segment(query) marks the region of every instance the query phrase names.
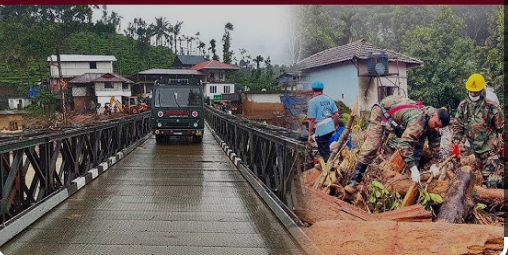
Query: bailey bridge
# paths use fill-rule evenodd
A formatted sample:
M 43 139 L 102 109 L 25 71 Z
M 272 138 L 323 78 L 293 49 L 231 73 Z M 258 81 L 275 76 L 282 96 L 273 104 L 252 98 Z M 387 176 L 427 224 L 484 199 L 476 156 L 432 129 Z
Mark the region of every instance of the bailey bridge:
M 171 140 L 168 144 L 157 144 L 150 132 L 149 113 L 143 113 L 90 126 L 38 132 L 0 140 L 0 196 L 0 252 L 7 255 L 50 254 L 314 254 L 314 249 L 299 228 L 302 224 L 292 210 L 294 196 L 291 187 L 295 174 L 301 170 L 307 154 L 304 143 L 292 138 L 292 133 L 286 129 L 259 123 L 206 108 L 207 124 L 202 145 Z

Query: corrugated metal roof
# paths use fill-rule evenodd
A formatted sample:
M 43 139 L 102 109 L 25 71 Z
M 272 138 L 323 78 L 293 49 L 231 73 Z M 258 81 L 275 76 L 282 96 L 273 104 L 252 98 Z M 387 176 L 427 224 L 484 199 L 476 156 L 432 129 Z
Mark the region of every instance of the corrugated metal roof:
M 192 55 L 191 55 L 178 55 L 177 57 L 183 65 L 194 65 L 202 62 L 207 60 L 202 56 Z
M 223 70 L 238 70 L 241 68 L 229 64 L 214 60 L 210 60 L 195 65 L 189 68 L 191 70 L 202 70 L 206 69 Z
M 181 69 L 151 69 L 143 71 L 142 71 L 137 74 L 144 75 L 155 75 L 159 74 L 164 75 L 197 75 L 204 76 L 205 74 L 197 70 Z
M 367 59 L 369 54 L 381 51 L 386 52 L 390 62 L 398 61 L 400 62 L 404 62 L 408 68 L 419 66 L 423 63 L 422 61 L 390 50 L 380 48 L 372 45 L 364 40 L 360 40 L 355 42 L 348 44 L 332 48 L 319 52 L 300 61 L 296 65 L 298 70 L 302 70 L 314 68 L 343 62 L 351 60 L 355 58 L 360 59 Z
M 116 61 L 118 60 L 114 57 L 116 56 L 106 55 L 89 55 L 69 54 L 61 54 L 60 57 L 60 61 L 63 62 L 86 62 L 95 61 L 99 62 L 104 61 Z M 57 57 L 56 55 L 52 55 L 46 59 L 49 62 L 53 61 L 57 61 Z
M 86 73 L 73 79 L 68 82 L 71 83 L 83 83 L 102 82 L 115 82 L 130 83 L 134 83 L 134 82 L 126 78 L 116 74 L 112 73 Z

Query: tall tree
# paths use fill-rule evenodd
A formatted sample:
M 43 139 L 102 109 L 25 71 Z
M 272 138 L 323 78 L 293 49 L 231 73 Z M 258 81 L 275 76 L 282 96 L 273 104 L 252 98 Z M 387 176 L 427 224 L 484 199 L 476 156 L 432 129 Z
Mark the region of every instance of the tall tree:
M 408 71 L 408 77 L 409 97 L 420 100 L 430 105 L 437 107 L 445 106 L 449 109 L 455 109 L 460 101 L 465 95 L 464 83 L 468 76 L 478 69 L 478 65 L 473 42 L 468 38 L 460 37 L 463 32 L 464 24 L 463 20 L 453 15 L 450 7 L 441 7 L 441 11 L 431 23 L 429 26 L 419 27 L 412 31 L 407 33 L 401 44 L 403 52 L 409 55 L 420 59 L 424 61 L 424 66 L 419 68 L 412 69 Z
M 179 39 L 179 35 L 182 27 L 183 21 L 177 21 L 177 23 L 176 24 L 172 26 L 173 37 L 174 41 L 174 51 L 176 55 L 177 53 L 177 39 Z M 182 52 L 179 53 L 182 54 Z M 180 45 L 181 47 L 181 42 Z
M 230 32 L 233 31 L 233 25 L 229 22 L 227 23 L 226 24 L 224 30 L 224 34 L 222 38 L 223 46 L 223 62 L 226 63 L 231 64 L 233 51 L 230 51 L 231 45 L 231 36 Z
M 211 39 L 210 42 L 210 46 L 209 50 L 210 49 L 212 53 L 212 60 L 217 60 L 217 61 L 219 60 L 219 56 L 216 53 L 216 43 L 215 39 Z
M 336 36 L 334 31 L 338 31 L 337 24 L 333 23 L 330 17 L 323 8 L 322 6 L 303 6 L 301 14 L 302 23 L 302 27 L 300 27 L 300 31 L 303 45 L 302 57 L 307 57 L 323 50 L 336 46 L 335 40 Z
M 164 43 L 169 37 L 169 31 L 170 23 L 163 17 L 156 17 L 155 20 L 155 24 L 150 24 L 151 30 L 151 36 L 155 36 L 156 42 L 156 46 L 163 45 L 163 41 Z

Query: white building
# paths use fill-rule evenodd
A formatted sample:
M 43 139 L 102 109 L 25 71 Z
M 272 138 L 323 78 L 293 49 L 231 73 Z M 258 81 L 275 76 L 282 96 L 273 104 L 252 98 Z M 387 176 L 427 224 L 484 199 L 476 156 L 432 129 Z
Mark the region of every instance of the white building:
M 113 73 L 113 63 L 117 60 L 114 56 L 102 55 L 88 55 L 66 54 L 60 54 L 60 63 L 63 80 L 63 90 L 67 92 L 68 86 L 68 81 L 74 77 L 88 73 Z M 56 55 L 52 55 L 46 59 L 50 64 L 50 69 L 51 77 L 50 86 L 53 91 L 60 91 L 59 82 L 59 76 L 57 56 Z
M 236 92 L 235 89 L 235 84 L 233 83 L 226 82 L 226 73 L 233 72 L 239 70 L 240 68 L 235 66 L 224 63 L 214 60 L 210 60 L 195 65 L 188 69 L 192 70 L 196 70 L 201 72 L 205 74 L 204 89 L 204 94 L 205 98 L 208 97 L 212 100 L 218 96 L 222 94 L 232 93 Z
M 407 85 L 407 69 L 417 67 L 421 65 L 422 61 L 393 51 L 376 47 L 364 40 L 360 40 L 352 43 L 332 48 L 319 52 L 304 59 L 297 63 L 297 69 L 307 78 L 307 82 L 303 84 L 304 91 L 310 89 L 310 84 L 317 79 L 324 83 L 324 93 L 336 100 L 341 100 L 351 108 L 357 96 L 358 97 L 360 110 L 370 110 L 371 106 L 390 94 L 408 96 Z

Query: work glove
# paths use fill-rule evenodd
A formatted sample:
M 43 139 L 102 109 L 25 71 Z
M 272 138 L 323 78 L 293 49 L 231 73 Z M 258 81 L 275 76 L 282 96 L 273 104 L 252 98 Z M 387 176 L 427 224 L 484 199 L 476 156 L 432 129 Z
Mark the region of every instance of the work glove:
M 337 147 L 338 143 L 339 142 L 336 141 L 332 142 L 329 146 L 330 150 L 332 151 Z
M 434 177 L 437 177 L 439 174 L 439 166 L 436 164 L 432 164 L 429 171 L 431 172 Z
M 459 158 L 459 146 L 458 144 L 454 144 L 452 151 L 452 153 L 451 154 L 457 158 Z
M 411 173 L 411 177 L 413 181 L 419 184 L 420 184 L 420 173 L 417 167 L 416 166 L 412 166 L 410 169 Z

